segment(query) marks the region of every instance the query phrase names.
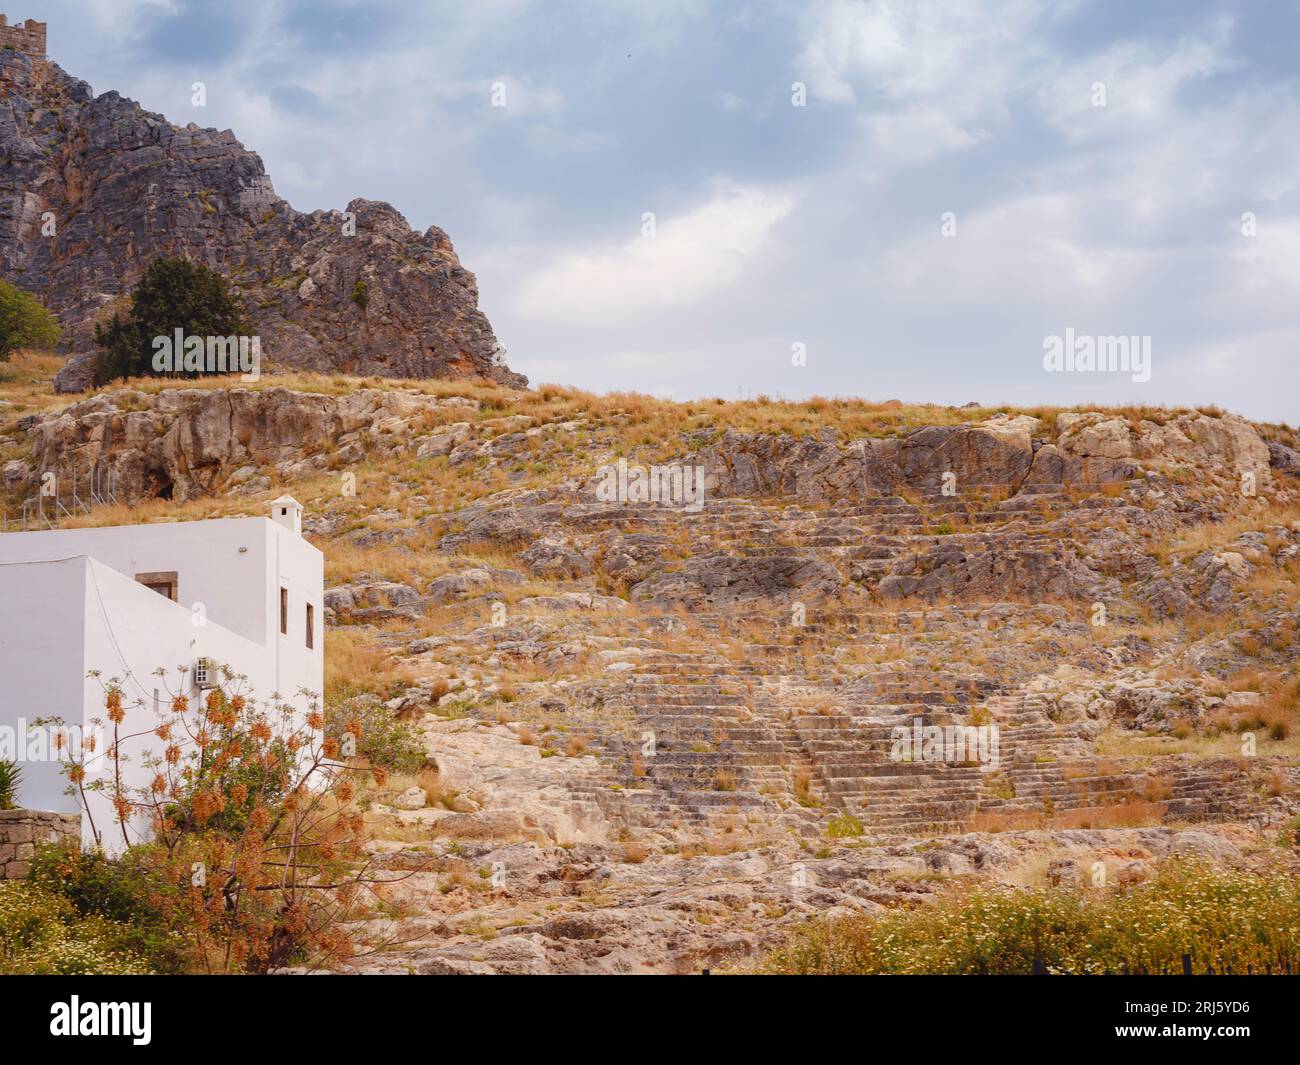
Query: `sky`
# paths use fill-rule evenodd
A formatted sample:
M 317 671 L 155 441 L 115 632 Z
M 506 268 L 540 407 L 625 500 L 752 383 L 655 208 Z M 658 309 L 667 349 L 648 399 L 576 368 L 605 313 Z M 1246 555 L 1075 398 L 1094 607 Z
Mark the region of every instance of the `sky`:
M 342 208 L 355 196 L 391 201 L 415 227 L 442 226 L 479 283 L 481 304 L 516 369 L 538 382 L 673 396 L 843 396 L 950 404 L 1214 404 L 1264 421 L 1300 422 L 1300 1 L 1036 0 L 717 2 L 698 0 L 475 0 L 457 3 L 332 0 L 96 0 L 94 4 L 30 1 L 9 18 L 48 21 L 49 55 L 100 93 L 112 88 L 175 121 L 231 130 L 264 160 L 277 192 L 300 210 Z M 1059 343 L 1080 351 L 1124 336 L 1135 362 L 1125 369 L 1049 369 L 1044 356 Z

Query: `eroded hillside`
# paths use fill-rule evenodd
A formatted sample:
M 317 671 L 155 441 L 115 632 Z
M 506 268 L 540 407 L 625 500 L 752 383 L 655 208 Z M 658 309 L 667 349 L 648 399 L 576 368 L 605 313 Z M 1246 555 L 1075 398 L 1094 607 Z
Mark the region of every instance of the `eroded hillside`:
M 1064 883 L 1105 869 L 1118 880 L 1142 879 L 1155 861 L 1187 852 L 1232 865 L 1294 864 L 1299 753 L 1296 627 L 1300 622 L 1300 465 L 1291 429 L 1256 425 L 1223 411 L 954 409 L 840 401 L 671 403 L 634 395 L 594 396 L 555 387 L 516 393 L 464 382 L 399 383 L 302 376 L 240 389 L 133 384 L 59 407 L 41 394 L 49 363 L 29 358 L 12 368 L 0 412 L 0 466 L 11 516 L 47 473 L 110 473 L 122 502 L 61 521 L 115 523 L 257 513 L 284 490 L 305 503 L 308 535 L 327 555 L 328 695 L 335 704 L 414 733 L 423 759 L 368 796 L 372 847 L 381 866 L 412 874 L 386 890 L 362 932 L 376 947 L 355 966 L 396 971 L 684 971 L 750 963 L 805 917 L 906 905 L 964 880 Z M 971 728 L 994 745 L 936 758 L 921 745 L 899 753 L 899 737 Z M 665 474 L 657 502 L 638 495 L 654 467 Z

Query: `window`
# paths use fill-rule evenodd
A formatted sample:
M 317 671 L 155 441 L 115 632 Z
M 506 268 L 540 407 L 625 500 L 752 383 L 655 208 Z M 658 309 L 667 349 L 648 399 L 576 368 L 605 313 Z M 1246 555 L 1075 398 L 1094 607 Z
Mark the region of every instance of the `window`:
M 282 635 L 287 635 L 288 629 L 288 593 L 287 589 L 282 587 L 280 590 L 280 631 Z
M 314 606 L 310 603 L 306 603 L 306 647 L 309 649 L 314 649 Z
M 135 580 L 174 602 L 178 600 L 178 575 L 176 571 L 160 571 L 139 573 L 135 575 Z

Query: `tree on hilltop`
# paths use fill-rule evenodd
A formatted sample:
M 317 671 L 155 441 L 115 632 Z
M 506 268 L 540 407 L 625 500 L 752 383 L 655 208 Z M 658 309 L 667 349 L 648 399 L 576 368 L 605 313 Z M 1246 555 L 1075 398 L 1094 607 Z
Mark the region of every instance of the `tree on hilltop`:
M 8 360 L 13 351 L 24 348 L 49 349 L 57 343 L 61 330 L 54 316 L 32 295 L 0 279 L 0 361 Z
M 173 337 L 179 328 L 185 336 L 210 337 L 247 336 L 252 329 L 245 307 L 224 276 L 202 264 L 182 259 L 160 258 L 151 263 L 130 294 L 130 310 L 114 313 L 106 325 L 96 325 L 95 339 L 101 350 L 95 371 L 94 384 L 100 385 L 128 377 L 158 376 L 154 366 L 154 337 Z M 181 372 L 178 376 L 194 376 Z

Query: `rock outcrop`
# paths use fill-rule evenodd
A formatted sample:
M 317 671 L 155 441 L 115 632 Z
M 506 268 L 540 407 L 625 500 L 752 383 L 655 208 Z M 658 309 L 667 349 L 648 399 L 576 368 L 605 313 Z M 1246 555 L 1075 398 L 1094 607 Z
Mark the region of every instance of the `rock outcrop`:
M 361 548 L 435 538 L 445 553 L 515 553 L 519 572 L 468 565 L 400 598 L 381 581 L 332 593 L 332 614 L 357 619 L 417 615 L 429 606 L 483 599 L 525 579 L 595 582 L 573 595 L 532 597 L 539 610 L 597 609 L 593 591 L 620 590 L 632 603 L 687 609 L 842 600 L 994 601 L 1000 598 L 1128 604 L 1160 618 L 1229 609 L 1252 576 L 1292 563 L 1294 532 L 1280 525 L 1210 550 L 1177 554 L 1160 562 L 1148 545 L 1167 539 L 1185 520 L 1209 520 L 1243 499 L 1239 477 L 1250 471 L 1258 488 L 1287 489 L 1286 453 L 1243 418 L 1188 413 L 1136 426 L 1101 412 L 1062 412 L 1055 442 L 1033 435 L 1041 423 L 1023 414 L 964 426 L 925 426 L 895 437 L 841 443 L 832 433 L 810 438 L 737 432 L 682 435 L 683 460 L 704 469 L 705 501 L 698 516 L 665 507 L 630 510 L 600 502 L 589 479 L 573 479 L 553 488 L 490 494 L 448 517 L 429 517 L 405 527 L 339 529 L 334 519 L 312 518 L 312 535 L 341 536 Z M 562 456 L 573 423 L 540 425 L 520 414 L 484 419 L 477 400 L 366 388 L 339 395 L 271 388 L 188 388 L 150 393 L 121 388 L 16 423 L 31 451 L 0 466 L 0 484 L 12 494 L 31 493 L 43 475 L 110 483 L 120 502 L 259 494 L 277 482 L 397 457 L 467 471 L 507 470 L 519 477 L 521 455 Z
M 1181 465 L 1213 471 L 1229 478 L 1248 471 L 1266 477 L 1271 466 L 1289 470 L 1293 452 L 1276 444 L 1271 450 L 1252 422 L 1233 414 L 1214 416 L 1194 412 L 1177 415 L 1163 423 L 1144 421 L 1136 426 L 1100 412 L 1063 412 L 1057 416 L 1057 440 L 1035 435 L 1038 418 L 1000 415 L 984 422 L 958 426 L 922 426 L 899 436 L 840 442 L 833 433 L 803 438 L 729 430 L 714 442 L 703 441 L 692 460 L 702 463 L 710 496 L 788 495 L 806 504 L 869 497 L 903 489 L 941 492 L 948 476 L 950 491 L 963 492 L 975 489 L 1118 484 L 1144 469 Z
M 338 397 L 279 388 L 259 389 L 171 389 L 153 396 L 125 388 L 83 400 L 56 414 L 23 422 L 33 446 L 29 477 L 49 470 L 60 476 L 93 470 L 104 480 L 112 479 L 117 497 L 127 502 L 158 497 L 182 501 L 225 491 L 263 488 L 255 478 L 264 466 L 291 477 L 360 461 L 369 454 L 383 454 L 405 445 L 429 423 L 465 409 L 467 401 L 364 388 Z
M 94 323 L 157 256 L 181 256 L 205 263 L 227 275 L 246 301 L 269 366 L 387 377 L 479 377 L 522 388 L 527 380 L 505 367 L 503 351 L 477 304 L 476 278 L 461 265 L 446 233 L 435 226 L 419 234 L 388 204 L 355 198 L 345 211 L 298 212 L 276 194 L 259 157 L 242 146 L 232 132 L 176 125 L 112 91 L 94 98 L 90 86 L 47 61 L 12 51 L 0 54 L 0 260 L 5 277 L 30 291 L 57 313 L 64 327 L 63 348 L 72 355 L 57 385 L 68 392 L 88 387 Z
M 1096 600 L 1116 596 L 1119 582 L 1103 580 L 1078 559 L 1070 546 L 1029 547 L 1005 544 L 994 536 L 972 544 L 963 542 L 964 538 L 946 542 L 895 563 L 879 583 L 880 594 L 888 598 L 956 599 L 980 599 L 1007 595 L 1039 598 Z
M 757 600 L 785 601 L 802 598 L 820 598 L 838 593 L 842 581 L 834 568 L 825 562 L 792 555 L 752 558 L 737 558 L 724 555 L 712 555 L 691 559 L 678 571 L 657 575 L 636 585 L 633 596 L 637 601 L 652 601 L 662 604 L 708 604 L 718 606 Z
M 1027 430 L 1008 432 L 1000 424 L 967 426 L 925 426 L 902 436 L 854 441 L 846 445 L 829 436 L 799 439 L 788 436 L 727 431 L 718 442 L 702 447 L 695 458 L 703 464 L 711 495 L 787 495 L 810 503 L 875 496 L 902 488 L 942 491 L 946 474 L 953 485 L 965 488 L 1018 487 L 1025 484 L 1081 484 L 1119 482 L 1133 475 L 1138 466 L 1130 461 L 1063 451 L 1043 441 L 1034 441 Z

